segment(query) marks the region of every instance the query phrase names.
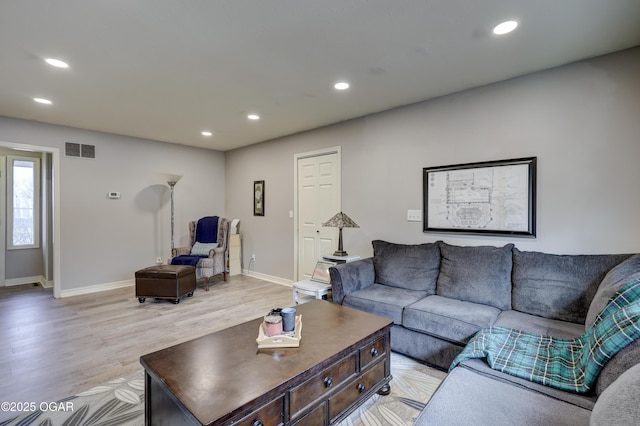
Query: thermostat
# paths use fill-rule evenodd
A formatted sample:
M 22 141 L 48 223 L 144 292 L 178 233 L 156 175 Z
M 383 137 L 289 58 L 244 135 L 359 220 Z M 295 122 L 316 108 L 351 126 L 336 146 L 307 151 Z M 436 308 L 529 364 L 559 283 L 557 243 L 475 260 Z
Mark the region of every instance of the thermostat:
M 121 197 L 121 196 L 120 192 L 109 192 L 108 194 L 108 198 L 111 199 L 120 199 Z

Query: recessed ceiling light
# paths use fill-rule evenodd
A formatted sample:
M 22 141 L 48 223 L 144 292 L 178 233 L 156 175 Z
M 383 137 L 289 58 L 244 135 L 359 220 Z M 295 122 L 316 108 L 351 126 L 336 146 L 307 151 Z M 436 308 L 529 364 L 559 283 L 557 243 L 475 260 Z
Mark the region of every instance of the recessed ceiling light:
M 340 90 L 345 90 L 349 88 L 350 87 L 349 83 L 345 82 L 339 82 L 334 85 L 334 87 L 335 89 Z
M 209 131 L 202 131 L 201 134 L 203 136 L 209 137 L 213 135 L 213 133 Z
M 248 117 L 248 119 L 253 120 L 259 120 L 260 118 L 260 116 L 255 114 L 250 114 L 246 117 Z
M 502 35 L 507 34 L 515 30 L 518 25 L 518 22 L 513 20 L 509 20 L 501 23 L 497 25 L 493 28 L 493 33 L 497 35 Z
M 46 57 L 45 62 L 52 66 L 60 68 L 68 68 L 69 66 L 67 63 L 61 60 L 53 58 L 47 58 Z
M 34 101 L 39 103 L 48 105 L 52 104 L 52 101 L 48 100 L 49 99 L 39 98 L 33 98 Z

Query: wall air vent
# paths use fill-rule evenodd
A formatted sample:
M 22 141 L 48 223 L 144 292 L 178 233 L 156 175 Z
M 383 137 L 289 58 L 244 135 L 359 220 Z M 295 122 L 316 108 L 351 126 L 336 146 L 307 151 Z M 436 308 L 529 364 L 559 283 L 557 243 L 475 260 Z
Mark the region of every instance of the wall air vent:
M 71 157 L 95 159 L 95 145 L 79 144 L 77 143 L 65 142 L 65 157 Z
M 80 157 L 80 144 L 77 143 L 65 142 L 65 156 L 70 157 Z
M 82 144 L 81 147 L 81 157 L 94 159 L 95 157 L 95 146 L 93 145 L 88 145 Z

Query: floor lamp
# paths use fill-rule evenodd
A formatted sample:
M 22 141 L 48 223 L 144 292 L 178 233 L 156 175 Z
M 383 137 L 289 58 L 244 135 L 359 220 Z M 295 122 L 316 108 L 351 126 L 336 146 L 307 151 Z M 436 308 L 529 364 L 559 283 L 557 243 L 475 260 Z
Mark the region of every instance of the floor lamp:
M 168 178 L 167 183 L 170 187 L 171 221 L 171 248 L 170 257 L 173 256 L 174 244 L 174 188 L 178 181 L 181 179 L 182 175 L 172 175 Z

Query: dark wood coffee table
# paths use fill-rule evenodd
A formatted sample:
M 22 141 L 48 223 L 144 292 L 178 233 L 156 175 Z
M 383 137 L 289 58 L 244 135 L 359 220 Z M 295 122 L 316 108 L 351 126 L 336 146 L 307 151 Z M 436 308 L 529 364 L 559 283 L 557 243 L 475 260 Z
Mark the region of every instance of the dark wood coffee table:
M 141 363 L 145 369 L 146 424 L 249 425 L 253 426 L 290 425 L 325 425 L 339 422 L 376 392 L 386 395 L 389 391 L 390 371 L 390 320 L 322 300 L 316 300 L 296 307 L 298 314 L 302 315 L 302 337 L 299 348 L 258 349 L 256 341 L 261 318 L 223 330 L 141 357 Z

